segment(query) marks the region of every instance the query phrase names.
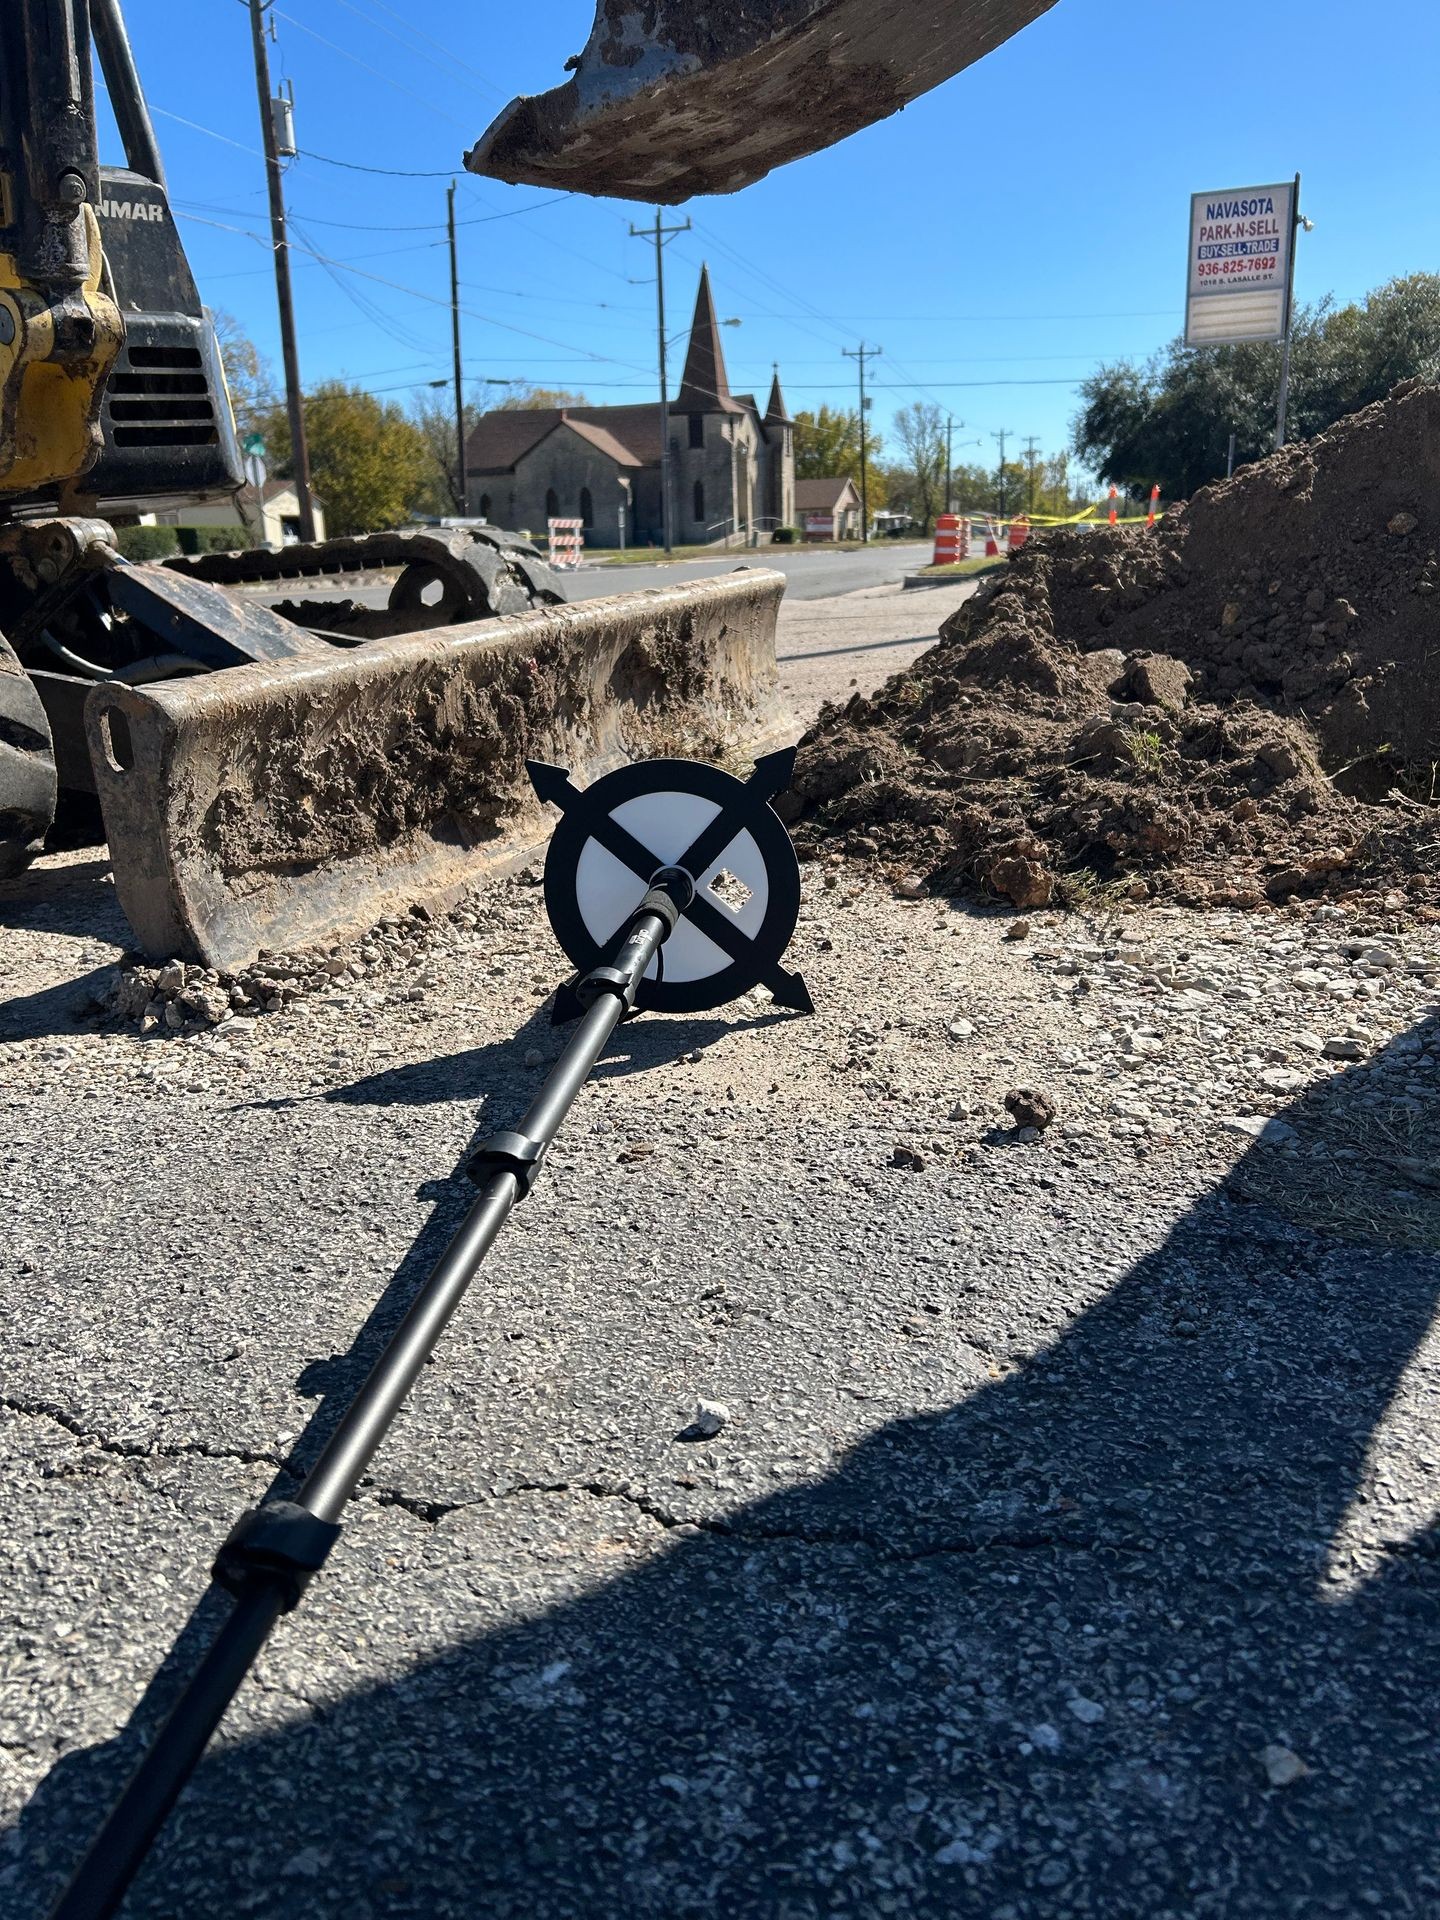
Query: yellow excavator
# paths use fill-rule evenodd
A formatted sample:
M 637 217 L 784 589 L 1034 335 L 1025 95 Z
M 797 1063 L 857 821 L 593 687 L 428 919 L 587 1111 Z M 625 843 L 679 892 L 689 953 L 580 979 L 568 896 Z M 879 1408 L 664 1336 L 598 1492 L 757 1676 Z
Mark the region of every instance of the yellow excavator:
M 98 794 L 119 898 L 141 948 L 221 967 L 360 930 L 394 907 L 459 889 L 522 842 L 530 806 L 526 759 L 562 760 L 588 778 L 629 756 L 774 743 L 786 727 L 774 690 L 774 635 L 782 578 L 757 569 L 695 584 L 574 604 L 529 542 L 488 527 L 383 534 L 263 552 L 130 565 L 117 552 L 112 520 L 226 497 L 244 478 L 216 340 L 172 218 L 161 158 L 117 0 L 0 0 L 0 882 L 18 873 L 43 844 L 63 788 Z M 667 203 L 736 189 L 895 110 L 1007 39 L 1054 0 L 903 0 L 889 8 L 860 0 L 600 0 L 590 40 L 556 90 L 512 103 L 466 157 L 471 170 L 502 179 Z M 99 165 L 94 92 L 97 59 L 125 150 L 124 168 Z M 345 599 L 342 576 L 378 568 L 394 583 L 380 613 Z

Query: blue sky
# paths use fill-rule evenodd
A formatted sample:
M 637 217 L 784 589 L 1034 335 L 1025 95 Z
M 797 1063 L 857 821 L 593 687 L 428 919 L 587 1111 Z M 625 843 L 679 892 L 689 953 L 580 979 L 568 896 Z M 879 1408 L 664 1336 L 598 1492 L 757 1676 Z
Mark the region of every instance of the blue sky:
M 687 321 L 701 259 L 709 259 L 720 313 L 743 321 L 724 335 L 734 389 L 764 392 L 777 359 L 792 407 L 854 402 L 854 366 L 840 350 L 863 339 L 886 349 L 873 370 L 877 426 L 911 398 L 935 399 L 956 417 L 957 458 L 994 460 L 997 429 L 1055 450 L 1067 440 L 1077 381 L 1102 359 L 1149 354 L 1179 330 L 1189 193 L 1304 176 L 1303 205 L 1317 227 L 1301 239 L 1296 295 L 1352 298 L 1397 273 L 1440 267 L 1440 168 L 1435 131 L 1440 9 L 1435 0 L 1391 0 L 1375 10 L 1327 0 L 1064 0 L 998 52 L 885 122 L 730 197 L 691 203 L 695 229 L 666 250 L 673 333 Z M 510 96 L 556 84 L 593 20 L 593 0 L 278 0 L 273 65 L 296 89 L 298 145 L 329 160 L 457 175 L 467 374 L 581 388 L 594 403 L 641 400 L 655 393 L 654 307 L 649 251 L 627 233 L 650 209 L 514 189 L 464 175 L 459 157 Z M 448 271 L 443 229 L 446 177 L 402 180 L 300 157 L 286 182 L 297 247 L 295 278 L 305 380 L 341 375 L 398 398 L 449 371 Z M 261 243 L 266 209 L 247 11 L 235 0 L 127 0 L 126 10 L 192 260 L 206 301 L 230 311 L 278 364 L 273 281 Z

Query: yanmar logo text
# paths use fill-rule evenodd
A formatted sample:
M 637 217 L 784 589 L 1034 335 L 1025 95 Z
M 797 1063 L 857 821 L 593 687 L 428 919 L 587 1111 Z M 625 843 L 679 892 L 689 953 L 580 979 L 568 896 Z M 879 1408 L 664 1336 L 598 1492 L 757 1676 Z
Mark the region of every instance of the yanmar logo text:
M 165 217 L 163 204 L 142 200 L 129 201 L 114 199 L 109 199 L 102 202 L 100 210 L 103 218 L 114 220 L 130 220 L 146 222 L 159 222 Z

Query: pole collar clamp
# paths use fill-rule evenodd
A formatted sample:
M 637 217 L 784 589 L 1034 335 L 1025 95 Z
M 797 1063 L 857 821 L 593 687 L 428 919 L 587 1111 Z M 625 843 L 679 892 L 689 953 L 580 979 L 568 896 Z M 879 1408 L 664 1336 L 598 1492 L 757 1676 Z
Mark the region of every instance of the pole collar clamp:
M 324 1521 L 296 1503 L 276 1499 L 244 1512 L 219 1550 L 212 1569 L 212 1579 L 238 1596 L 256 1579 L 280 1586 L 285 1612 L 295 1608 L 314 1574 L 320 1569 L 342 1530 L 340 1523 Z
M 534 1186 L 549 1144 L 512 1130 L 502 1130 L 492 1135 L 480 1144 L 468 1162 L 467 1173 L 473 1182 L 479 1185 L 488 1174 L 505 1170 L 513 1175 L 519 1186 L 519 1199 L 525 1198 Z

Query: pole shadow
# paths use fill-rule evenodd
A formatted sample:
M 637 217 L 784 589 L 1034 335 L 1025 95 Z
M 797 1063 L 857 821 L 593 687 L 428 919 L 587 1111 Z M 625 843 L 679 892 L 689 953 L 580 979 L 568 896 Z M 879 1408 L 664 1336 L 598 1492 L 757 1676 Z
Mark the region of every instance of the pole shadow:
M 1380 1085 L 1408 1103 L 1412 1051 L 1318 1086 L 1285 1112 L 1296 1141 L 1250 1148 L 1225 1190 L 1212 1192 L 1049 1348 L 946 1410 L 893 1420 L 857 1443 L 828 1477 L 698 1520 L 633 1487 L 514 1489 L 452 1515 L 434 1531 L 434 1556 L 486 1555 L 474 1578 L 521 1580 L 562 1507 L 574 1533 L 648 1540 L 626 1572 L 322 1708 L 311 1720 L 211 1754 L 131 1895 L 128 1920 L 231 1914 L 569 1920 L 574 1917 L 902 1915 L 1192 1920 L 1434 1913 L 1440 1900 L 1440 1771 L 1432 1762 L 1440 1698 L 1440 1566 L 1433 1517 L 1374 1521 L 1376 1435 L 1423 1369 L 1440 1285 L 1440 1236 L 1408 1246 L 1413 1214 L 1381 1215 L 1366 1161 L 1335 1162 L 1355 1208 L 1321 1211 L 1304 1144 L 1359 1125 Z M 134 1755 L 131 1737 L 59 1763 L 22 1822 L 19 1879 L 32 1897 L 51 1894 Z M 1440 1065 L 1440 1024 L 1406 1037 Z M 195 1653 L 197 1635 L 166 1666 L 167 1690 Z

